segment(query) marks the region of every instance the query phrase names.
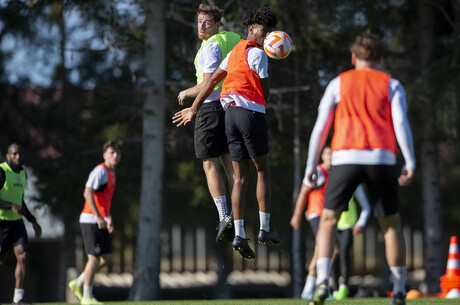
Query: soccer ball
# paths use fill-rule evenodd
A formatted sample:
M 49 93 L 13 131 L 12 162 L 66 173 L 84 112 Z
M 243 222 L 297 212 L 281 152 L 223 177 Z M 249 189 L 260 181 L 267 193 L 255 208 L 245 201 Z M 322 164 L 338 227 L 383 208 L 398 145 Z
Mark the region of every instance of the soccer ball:
M 286 32 L 282 31 L 273 31 L 265 38 L 264 43 L 264 50 L 269 57 L 278 60 L 286 58 L 292 50 L 292 41 L 290 37 Z

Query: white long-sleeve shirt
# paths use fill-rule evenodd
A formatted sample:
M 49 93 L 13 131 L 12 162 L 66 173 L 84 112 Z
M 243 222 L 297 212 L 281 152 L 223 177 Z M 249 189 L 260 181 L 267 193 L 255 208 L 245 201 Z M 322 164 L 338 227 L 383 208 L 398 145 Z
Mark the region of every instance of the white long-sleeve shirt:
M 313 172 L 318 162 L 321 150 L 325 143 L 331 126 L 334 119 L 335 110 L 340 100 L 340 78 L 336 76 L 328 85 L 322 98 L 319 106 L 317 119 L 312 132 L 309 144 L 306 173 L 310 174 Z M 405 160 L 405 168 L 414 170 L 416 166 L 412 134 L 407 116 L 407 105 L 405 91 L 402 85 L 397 79 L 391 78 L 389 84 L 389 94 L 391 106 L 391 112 L 396 139 L 398 143 Z M 359 149 L 346 149 L 332 152 L 332 166 L 351 164 L 374 165 L 396 165 L 396 155 L 391 150 L 379 149 L 357 150 Z

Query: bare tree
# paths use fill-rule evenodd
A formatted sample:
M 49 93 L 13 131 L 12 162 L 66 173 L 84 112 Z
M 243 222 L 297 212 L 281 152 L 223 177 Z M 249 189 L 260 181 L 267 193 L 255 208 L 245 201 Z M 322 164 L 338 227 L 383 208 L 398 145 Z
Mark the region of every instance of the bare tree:
M 145 69 L 146 80 L 145 87 L 145 98 L 143 110 L 143 140 L 141 190 L 139 218 L 139 228 L 133 276 L 134 280 L 130 293 L 130 300 L 147 300 L 158 299 L 159 291 L 160 256 L 160 235 L 162 215 L 164 152 L 164 122 L 165 100 L 165 37 L 164 0 L 144 0 L 146 33 L 145 42 L 145 56 L 146 60 Z

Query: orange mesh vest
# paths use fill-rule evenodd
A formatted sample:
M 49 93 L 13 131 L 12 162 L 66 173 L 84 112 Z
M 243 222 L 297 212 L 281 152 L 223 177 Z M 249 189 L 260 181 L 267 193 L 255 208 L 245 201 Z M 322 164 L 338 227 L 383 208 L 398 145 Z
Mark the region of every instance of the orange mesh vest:
M 108 217 L 111 205 L 111 200 L 115 189 L 116 183 L 116 177 L 114 173 L 111 173 L 107 166 L 103 162 L 97 166 L 103 166 L 107 174 L 108 179 L 106 188 L 104 190 L 95 192 L 93 194 L 94 201 L 97 208 L 99 212 L 102 217 Z M 84 206 L 82 213 L 94 214 L 86 200 Z
M 243 95 L 252 101 L 259 104 L 266 105 L 260 80 L 258 75 L 254 71 L 250 69 L 246 56 L 246 49 L 253 47 L 258 47 L 255 43 L 249 40 L 241 40 L 232 50 L 227 62 L 227 75 L 223 84 L 222 89 L 221 96 L 232 91 L 235 91 Z
M 335 113 L 334 126 L 334 133 L 331 146 L 332 151 L 347 149 L 386 149 L 397 153 L 395 137 L 391 113 L 391 104 L 389 98 L 389 83 L 391 76 L 385 73 L 372 69 L 359 70 L 353 69 L 339 75 L 340 79 L 340 101 L 337 106 Z
M 324 184 L 323 185 L 320 189 L 316 190 L 312 190 L 309 194 L 308 201 L 307 216 L 311 215 L 313 213 L 319 216 L 321 215 L 324 205 L 325 195 L 326 189 L 329 173 L 324 169 L 322 165 L 318 165 L 317 168 L 319 168 L 322 172 L 325 178 Z

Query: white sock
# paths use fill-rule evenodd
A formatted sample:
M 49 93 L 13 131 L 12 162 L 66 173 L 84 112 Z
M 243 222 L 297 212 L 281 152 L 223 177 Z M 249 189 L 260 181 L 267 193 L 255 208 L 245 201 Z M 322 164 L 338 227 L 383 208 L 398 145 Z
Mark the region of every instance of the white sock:
M 18 303 L 19 301 L 23 300 L 24 296 L 24 289 L 14 289 L 14 294 L 13 301 L 14 303 Z
M 406 276 L 406 266 L 392 266 L 394 267 L 390 267 L 390 269 L 393 279 L 393 294 L 395 295 L 400 292 L 402 292 L 405 296 L 406 292 L 405 286 Z
M 82 287 L 84 282 L 84 272 L 82 272 L 76 279 L 76 284 L 80 287 Z
M 270 219 L 270 213 L 266 213 L 259 211 L 260 226 L 260 230 L 265 230 L 263 231 L 269 232 L 270 230 L 270 225 L 269 227 Z
M 239 236 L 244 239 L 246 239 L 246 236 L 244 228 L 244 219 L 240 219 L 238 220 L 234 220 L 235 234 L 235 236 Z
M 303 293 L 305 294 L 309 294 L 314 291 L 316 279 L 317 278 L 309 275 L 308 274 L 307 279 L 305 285 L 303 289 Z
M 327 257 L 322 257 L 317 259 L 316 265 L 317 273 L 317 278 L 316 283 L 317 285 L 321 284 L 327 280 L 328 280 L 331 262 L 331 258 Z
M 213 198 L 215 204 L 219 215 L 219 220 L 222 221 L 224 216 L 228 214 L 228 211 L 226 197 L 227 196 L 224 195 L 220 196 Z
M 88 299 L 92 298 L 92 293 L 93 287 L 92 285 L 88 286 L 84 285 L 83 288 L 83 294 L 82 299 Z

